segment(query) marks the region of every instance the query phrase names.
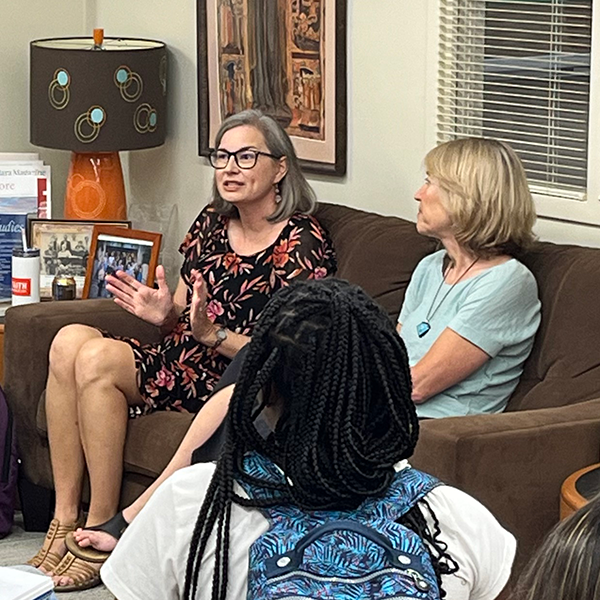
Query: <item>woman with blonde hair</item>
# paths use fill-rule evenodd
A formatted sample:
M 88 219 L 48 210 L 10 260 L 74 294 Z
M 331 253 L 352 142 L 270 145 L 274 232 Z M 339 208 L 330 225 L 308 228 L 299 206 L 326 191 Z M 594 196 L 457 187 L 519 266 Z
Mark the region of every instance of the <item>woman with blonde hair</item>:
M 588 504 L 556 526 L 549 534 L 522 574 L 512 598 L 518 600 L 600 600 L 600 494 Z
M 425 158 L 427 178 L 414 197 L 420 204 L 417 219 L 417 229 L 421 234 L 438 239 L 443 249 L 423 259 L 414 272 L 399 317 L 397 329 L 401 334 L 408 349 L 413 381 L 413 397 L 420 418 L 434 418 L 503 411 L 518 381 L 540 322 L 540 306 L 536 282 L 530 271 L 514 257 L 516 252 L 532 244 L 535 210 L 522 162 L 507 144 L 493 139 L 470 138 L 446 142 L 430 151 Z

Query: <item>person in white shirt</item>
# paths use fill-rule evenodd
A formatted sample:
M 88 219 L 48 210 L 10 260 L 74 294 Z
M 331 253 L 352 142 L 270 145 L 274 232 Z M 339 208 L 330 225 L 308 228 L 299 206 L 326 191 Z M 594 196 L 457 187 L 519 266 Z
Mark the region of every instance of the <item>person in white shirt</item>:
M 329 280 L 297 284 L 276 294 L 262 313 L 242 365 L 226 419 L 225 446 L 217 464 L 197 464 L 176 472 L 159 488 L 126 532 L 100 573 L 103 581 L 118 600 L 148 599 L 241 600 L 247 598 L 250 547 L 270 527 L 254 495 L 250 500 L 238 483 L 240 478 L 266 490 L 265 481 L 244 469 L 248 455 L 262 456 L 275 464 L 285 478 L 271 493 L 277 505 L 296 507 L 302 511 L 356 510 L 365 503 L 388 493 L 394 482 L 411 468 L 407 461 L 417 444 L 419 425 L 411 395 L 411 381 L 406 349 L 384 312 L 360 288 L 341 281 Z M 398 520 L 422 538 L 442 596 L 452 600 L 493 600 L 501 594 L 509 578 L 516 547 L 516 541 L 479 502 L 455 488 L 439 484 Z

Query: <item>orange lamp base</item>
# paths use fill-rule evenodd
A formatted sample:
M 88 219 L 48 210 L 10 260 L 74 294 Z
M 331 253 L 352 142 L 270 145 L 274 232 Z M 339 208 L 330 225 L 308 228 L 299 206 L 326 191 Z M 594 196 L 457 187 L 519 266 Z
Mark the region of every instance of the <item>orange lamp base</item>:
M 71 161 L 67 183 L 64 212 L 65 218 L 87 220 L 127 220 L 127 211 L 124 182 L 120 159 L 118 152 L 106 153 L 80 153 L 72 152 Z

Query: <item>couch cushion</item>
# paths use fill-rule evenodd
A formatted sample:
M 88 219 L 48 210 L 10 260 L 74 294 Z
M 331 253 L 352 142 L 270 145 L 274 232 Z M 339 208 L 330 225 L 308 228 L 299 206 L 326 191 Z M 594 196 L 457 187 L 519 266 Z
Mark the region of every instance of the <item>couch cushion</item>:
M 598 309 L 600 289 L 600 249 L 545 243 L 538 243 L 531 251 L 519 257 L 533 273 L 538 283 L 542 309 L 542 319 L 532 353 L 525 365 L 523 376 L 508 405 L 508 410 L 521 410 L 560 406 L 581 402 L 600 397 L 600 313 Z
M 360 286 L 385 309 L 394 320 L 397 318 L 412 272 L 420 260 L 436 248 L 436 242 L 417 233 L 414 223 L 400 218 L 383 216 L 339 205 L 320 203 L 316 216 L 332 237 L 338 260 L 338 277 Z
M 47 421 L 46 417 L 45 394 L 45 388 L 41 394 L 38 402 L 38 406 L 36 414 L 36 424 L 38 432 L 42 438 L 47 438 Z
M 172 411 L 160 411 L 135 419 L 131 419 L 129 423 L 125 448 L 124 461 L 125 471 L 149 476 L 155 478 L 163 471 L 174 454 L 188 430 L 195 415 L 188 413 L 183 413 Z

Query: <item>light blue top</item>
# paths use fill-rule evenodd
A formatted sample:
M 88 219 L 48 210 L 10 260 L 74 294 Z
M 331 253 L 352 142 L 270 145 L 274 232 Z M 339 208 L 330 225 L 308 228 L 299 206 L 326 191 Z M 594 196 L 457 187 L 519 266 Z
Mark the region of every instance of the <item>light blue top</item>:
M 410 365 L 415 365 L 427 352 L 445 328 L 449 328 L 487 353 L 491 358 L 480 368 L 462 381 L 417 406 L 418 417 L 434 418 L 484 413 L 498 413 L 503 411 L 522 374 L 523 364 L 530 353 L 540 321 L 540 304 L 536 282 L 530 271 L 516 259 L 511 259 L 458 283 L 453 287 L 443 282 L 443 262 L 445 254 L 444 249 L 426 257 L 419 263 L 412 276 L 398 320 L 402 325 L 401 335 L 407 348 Z M 426 319 L 428 312 L 431 330 L 420 339 L 417 334 L 417 326 Z M 432 309 L 432 304 L 440 284 L 440 289 Z

